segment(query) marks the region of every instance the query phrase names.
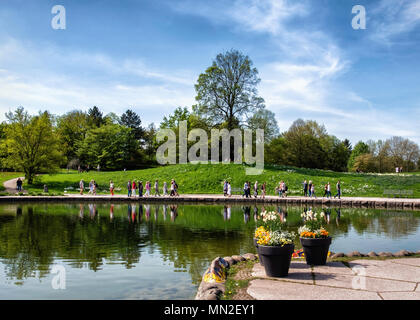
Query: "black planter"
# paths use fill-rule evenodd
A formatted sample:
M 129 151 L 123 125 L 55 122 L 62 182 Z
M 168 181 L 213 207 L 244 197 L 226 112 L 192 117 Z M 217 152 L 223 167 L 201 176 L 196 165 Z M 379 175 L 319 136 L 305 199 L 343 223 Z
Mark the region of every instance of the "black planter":
M 272 277 L 287 277 L 289 269 L 292 255 L 294 251 L 294 244 L 290 244 L 282 246 L 268 246 L 258 245 L 259 254 L 263 258 L 265 271 L 267 276 Z
M 257 239 L 254 238 L 254 240 L 253 238 L 254 244 L 256 248 L 256 250 L 258 254 L 259 261 L 262 266 L 264 265 L 263 262 L 262 256 L 260 255 L 259 251 L 258 247 L 259 249 L 259 246 L 257 242 Z
M 327 258 L 330 244 L 333 238 L 329 237 L 327 238 L 299 238 L 302 245 L 307 264 L 310 265 L 325 265 Z

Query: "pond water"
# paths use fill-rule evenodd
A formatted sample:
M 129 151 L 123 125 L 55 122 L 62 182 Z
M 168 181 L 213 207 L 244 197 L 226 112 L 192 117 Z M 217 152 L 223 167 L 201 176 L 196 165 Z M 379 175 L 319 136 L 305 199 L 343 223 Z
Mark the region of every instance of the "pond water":
M 0 299 L 193 299 L 204 272 L 214 257 L 255 252 L 252 239 L 257 215 L 262 209 L 279 211 L 291 230 L 297 231 L 302 222 L 300 215 L 304 207 L 251 206 L 197 205 L 140 204 L 135 203 L 55 204 L 0 204 Z M 322 208 L 328 217 L 328 228 L 333 238 L 330 250 L 336 252 L 362 251 L 388 251 L 395 252 L 403 249 L 416 251 L 420 249 L 420 212 L 387 210 Z M 53 269 L 60 265 L 65 275 L 65 289 L 53 289 L 58 273 Z M 320 213 L 321 208 L 312 208 Z M 294 244 L 299 248 L 299 239 Z

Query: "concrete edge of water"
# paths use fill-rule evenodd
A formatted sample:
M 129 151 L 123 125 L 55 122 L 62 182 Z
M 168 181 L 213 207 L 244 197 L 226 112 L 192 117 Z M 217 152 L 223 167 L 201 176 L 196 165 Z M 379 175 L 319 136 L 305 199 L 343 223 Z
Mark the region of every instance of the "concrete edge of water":
M 68 196 L 0 196 L 0 202 L 75 202 L 90 202 L 94 201 L 103 202 L 132 202 L 136 201 L 147 202 L 157 202 L 195 204 L 220 204 L 225 203 L 238 204 L 278 204 L 326 206 L 340 207 L 347 208 L 351 207 L 362 208 L 387 209 L 420 210 L 420 199 L 396 198 L 347 198 L 337 199 L 317 198 L 293 197 L 281 198 L 272 196 L 264 198 L 243 198 L 239 196 L 229 198 L 216 195 L 190 195 L 175 197 L 130 197 L 118 195 L 113 197 L 100 195 L 94 196 L 66 195 Z

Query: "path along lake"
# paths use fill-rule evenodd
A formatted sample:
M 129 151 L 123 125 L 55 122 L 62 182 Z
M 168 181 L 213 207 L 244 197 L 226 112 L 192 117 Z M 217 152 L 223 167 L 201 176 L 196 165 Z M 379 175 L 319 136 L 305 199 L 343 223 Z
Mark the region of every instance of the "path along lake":
M 293 232 L 303 223 L 301 214 L 305 208 L 285 206 L 202 205 L 121 203 L 56 203 L 0 204 L 0 299 L 193 299 L 204 272 L 214 257 L 255 252 L 252 239 L 258 214 L 263 210 L 278 211 Z M 336 252 L 349 252 L 355 250 L 365 253 L 372 251 L 386 251 L 395 252 L 403 249 L 415 251 L 420 250 L 420 211 L 413 211 L 313 207 L 313 211 L 326 213 L 328 223 L 327 228 L 333 238 L 330 250 Z M 59 274 L 52 272 L 57 264 L 65 269 L 65 289 L 53 289 L 54 278 Z M 296 237 L 296 249 L 301 247 Z

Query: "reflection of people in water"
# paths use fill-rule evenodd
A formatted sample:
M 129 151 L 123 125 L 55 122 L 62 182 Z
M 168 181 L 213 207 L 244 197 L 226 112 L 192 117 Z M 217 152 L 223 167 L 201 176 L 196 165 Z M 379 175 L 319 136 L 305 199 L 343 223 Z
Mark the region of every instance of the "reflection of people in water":
M 254 206 L 254 221 L 256 222 L 258 218 L 258 210 L 257 206 Z
M 250 218 L 250 214 L 251 208 L 249 206 L 245 206 L 244 208 L 243 206 L 244 216 L 244 222 L 246 223 L 248 222 Z
M 230 221 L 231 217 L 231 205 L 227 205 L 227 220 Z
M 170 208 L 171 213 L 170 211 L 171 221 L 173 221 L 174 222 L 178 214 L 177 213 L 177 205 L 171 205 Z
M 114 206 L 112 203 L 110 206 L 110 220 L 112 221 L 114 217 Z
M 158 218 L 159 208 L 160 208 L 159 205 L 156 205 L 155 207 L 155 211 L 154 218 L 157 223 Z
M 336 220 L 336 225 L 339 226 L 339 222 L 341 217 L 341 208 L 337 208 L 335 209 L 337 213 Z
M 128 220 L 130 223 L 131 217 L 132 207 L 130 203 L 129 202 L 127 209 L 127 214 Z
M 94 219 L 97 212 L 96 207 L 96 205 L 94 204 L 90 204 L 88 205 L 89 207 L 89 214 L 91 219 Z
M 166 220 L 167 214 L 167 206 L 165 203 L 163 206 L 163 216 L 164 220 Z
M 131 216 L 131 220 L 134 224 L 136 221 L 136 215 L 137 217 L 136 208 L 136 204 L 133 204 L 132 207 Z
M 331 209 L 329 208 L 328 207 L 325 211 L 325 219 L 328 225 L 330 223 Z
M 146 221 L 149 221 L 150 217 L 150 205 L 148 204 L 144 207 L 146 207 L 146 211 L 145 215 L 146 217 Z
M 280 219 L 281 222 L 286 222 L 287 218 L 287 212 L 282 208 L 279 206 L 278 205 L 277 209 Z
M 225 205 L 223 209 L 223 215 L 225 222 L 227 219 L 227 206 Z
M 80 204 L 79 217 L 81 219 L 83 219 L 84 213 L 84 205 L 82 204 Z
M 23 211 L 22 208 L 23 207 L 18 206 L 16 209 L 16 216 L 21 216 Z
M 143 214 L 143 205 L 141 204 L 139 204 L 139 211 L 138 216 L 139 224 L 142 220 Z

